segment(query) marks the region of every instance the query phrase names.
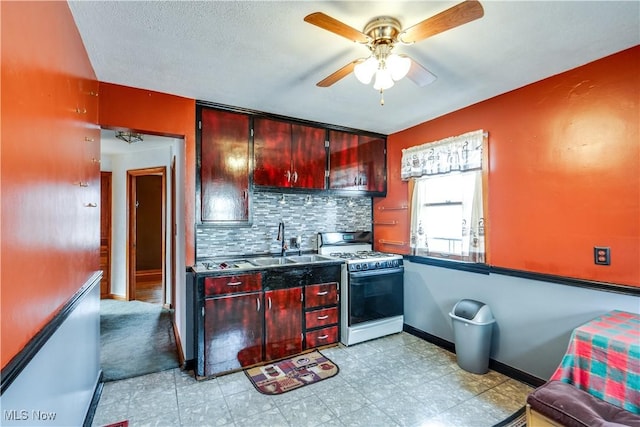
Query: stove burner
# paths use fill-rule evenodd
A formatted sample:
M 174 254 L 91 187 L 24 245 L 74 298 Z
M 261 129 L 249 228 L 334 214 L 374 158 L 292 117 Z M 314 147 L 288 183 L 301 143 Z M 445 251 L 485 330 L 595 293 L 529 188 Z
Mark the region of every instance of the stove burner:
M 337 257 L 342 259 L 353 260 L 359 259 L 363 260 L 368 259 L 380 258 L 397 257 L 397 255 L 388 253 L 384 253 L 375 251 L 359 251 L 355 252 L 333 252 L 329 254 L 330 256 Z

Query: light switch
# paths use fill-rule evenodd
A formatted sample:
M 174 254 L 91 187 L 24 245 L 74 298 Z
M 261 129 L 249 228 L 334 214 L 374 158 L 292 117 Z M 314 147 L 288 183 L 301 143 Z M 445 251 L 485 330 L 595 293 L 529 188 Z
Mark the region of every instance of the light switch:
M 610 248 L 608 247 L 600 247 L 596 246 L 595 248 L 594 246 L 594 263 L 598 265 L 610 265 Z

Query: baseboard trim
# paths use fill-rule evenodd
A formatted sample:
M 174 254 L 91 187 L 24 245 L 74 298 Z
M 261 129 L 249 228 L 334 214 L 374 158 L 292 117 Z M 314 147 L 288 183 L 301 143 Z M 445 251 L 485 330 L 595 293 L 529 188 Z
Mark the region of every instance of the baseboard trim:
M 98 406 L 104 386 L 103 377 L 103 372 L 104 371 L 100 370 L 98 381 L 94 390 L 93 396 L 87 413 L 82 427 L 91 427 L 93 423 L 94 416 Z
M 175 322 L 175 319 L 172 319 L 172 322 L 174 338 L 178 352 L 178 356 L 179 366 L 184 366 L 185 362 L 185 359 L 183 351 L 182 343 L 180 339 L 180 337 L 177 331 L 177 326 Z M 175 317 L 175 312 L 174 315 Z
M 163 273 L 162 269 L 153 269 L 151 270 L 139 270 L 135 272 L 136 280 L 147 281 L 162 281 Z
M 85 283 L 67 302 L 55 315 L 25 346 L 21 351 L 14 356 L 0 372 L 1 379 L 0 384 L 0 396 L 4 393 L 46 343 L 81 302 L 85 296 L 89 294 L 94 287 L 99 285 L 102 275 L 102 271 L 96 271 Z
M 535 387 L 539 387 L 547 381 L 537 377 L 493 359 L 489 359 L 489 368 L 519 381 Z M 406 324 L 403 324 L 403 331 L 436 345 L 450 352 L 455 353 L 455 344 L 451 342 Z

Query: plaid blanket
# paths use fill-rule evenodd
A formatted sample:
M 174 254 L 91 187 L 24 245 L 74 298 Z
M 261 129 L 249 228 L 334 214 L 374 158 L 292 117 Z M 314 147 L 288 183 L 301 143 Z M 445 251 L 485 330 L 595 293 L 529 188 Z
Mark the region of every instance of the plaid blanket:
M 559 380 L 573 385 L 598 398 L 636 414 L 640 414 L 640 318 L 638 314 L 614 310 L 580 326 L 573 331 L 568 349 L 560 364 L 550 380 Z

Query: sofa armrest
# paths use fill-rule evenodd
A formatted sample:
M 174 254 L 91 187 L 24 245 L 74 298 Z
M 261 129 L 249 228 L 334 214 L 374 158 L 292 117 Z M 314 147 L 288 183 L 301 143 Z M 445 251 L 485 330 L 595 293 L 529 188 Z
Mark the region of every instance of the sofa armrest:
M 537 412 L 558 425 L 569 427 L 601 427 L 627 426 L 640 427 L 640 416 L 599 399 L 582 390 L 570 384 L 559 381 L 550 381 L 535 390 L 527 396 L 527 403 L 531 411 Z

